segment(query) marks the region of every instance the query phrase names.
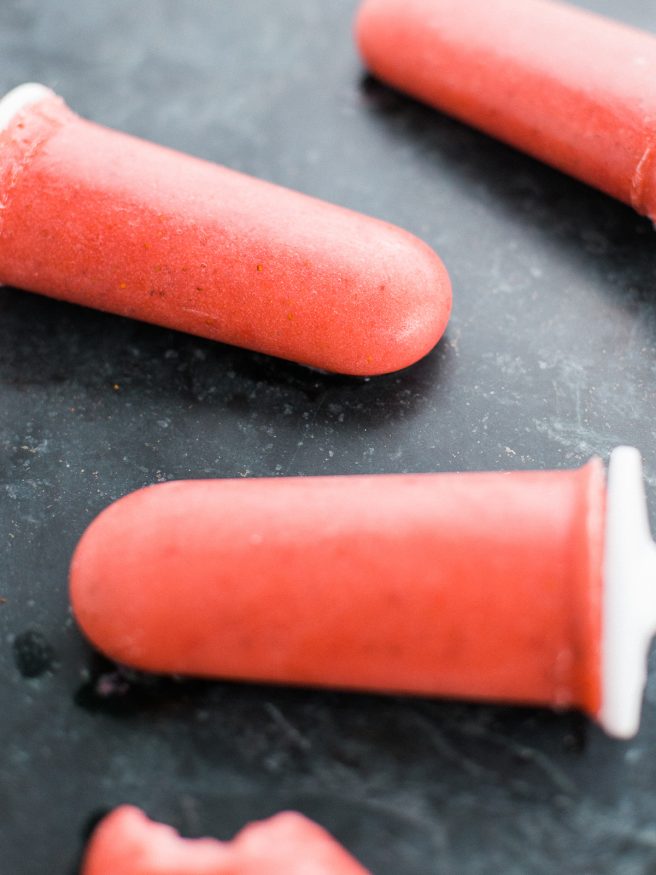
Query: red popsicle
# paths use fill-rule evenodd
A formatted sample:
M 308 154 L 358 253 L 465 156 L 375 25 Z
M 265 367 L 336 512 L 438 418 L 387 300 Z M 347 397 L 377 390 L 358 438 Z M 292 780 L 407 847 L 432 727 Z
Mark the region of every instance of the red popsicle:
M 363 0 L 357 20 L 356 35 L 361 54 L 369 69 L 384 81 L 632 205 L 639 212 L 656 219 L 655 157 L 656 91 L 656 37 L 579 8 L 544 0 Z
M 81 875 L 368 875 L 367 871 L 322 828 L 310 820 L 295 812 L 284 812 L 270 819 L 248 825 L 230 843 L 211 839 L 183 839 L 170 827 L 151 821 L 136 807 L 122 805 L 105 818 L 95 830 L 84 858 Z
M 76 618 L 91 641 L 114 660 L 148 671 L 388 692 L 449 696 L 582 708 L 614 735 L 631 736 L 638 728 L 647 647 L 656 624 L 656 560 L 647 525 L 638 451 L 622 447 L 612 456 L 608 496 L 599 459 L 575 471 L 401 475 L 175 482 L 150 487 L 125 497 L 106 509 L 84 534 L 71 565 L 71 599 Z
M 410 365 L 430 350 L 445 330 L 451 306 L 450 282 L 441 261 L 424 242 L 392 225 L 96 125 L 73 114 L 54 93 L 39 85 L 25 85 L 10 93 L 0 104 L 0 282 L 256 350 L 328 370 L 360 375 L 388 372 Z

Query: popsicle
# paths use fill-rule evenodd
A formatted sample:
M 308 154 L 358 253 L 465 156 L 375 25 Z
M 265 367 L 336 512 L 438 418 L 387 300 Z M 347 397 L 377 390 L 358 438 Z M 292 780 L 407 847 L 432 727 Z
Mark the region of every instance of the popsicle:
M 638 730 L 647 649 L 656 625 L 656 549 L 649 534 L 638 451 L 619 447 L 611 457 L 608 490 L 601 461 L 595 458 L 579 470 L 183 481 L 151 486 L 122 498 L 100 514 L 83 535 L 72 560 L 70 589 L 73 611 L 83 631 L 100 650 L 118 662 L 151 672 L 411 694 L 456 697 L 583 709 L 612 735 L 628 738 Z
M 450 281 L 440 258 L 424 243 L 401 228 L 115 131 L 77 117 L 50 89 L 30 83 L 12 91 L 0 103 L 0 283 L 200 335 L 332 371 L 366 376 L 396 370 L 416 362 L 434 346 L 445 329 L 451 306 Z
M 116 809 L 102 820 L 94 832 L 85 855 L 81 875 L 368 875 L 367 871 L 322 828 L 296 812 L 284 812 L 264 821 L 248 824 L 232 841 L 224 842 L 213 839 L 183 839 L 171 827 L 151 821 L 136 807 L 125 805 Z
M 656 95 L 656 37 L 586 10 L 549 0 L 401 0 L 363 0 L 356 22 L 356 39 L 365 64 L 379 79 L 564 171 L 633 206 L 639 212 L 656 220 L 655 153 Z

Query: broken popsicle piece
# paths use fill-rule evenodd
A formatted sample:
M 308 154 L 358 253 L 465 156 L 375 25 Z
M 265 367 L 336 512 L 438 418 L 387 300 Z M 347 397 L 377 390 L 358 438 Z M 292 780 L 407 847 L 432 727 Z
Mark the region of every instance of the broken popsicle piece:
M 24 85 L 0 100 L 0 282 L 43 294 L 230 343 L 324 369 L 356 375 L 370 375 L 401 369 L 427 354 L 444 332 L 451 306 L 450 283 L 442 262 L 426 244 L 397 227 L 201 160 L 117 132 L 77 117 L 51 90 L 39 85 Z
M 552 165 L 633 206 L 638 211 L 656 221 L 656 174 L 654 170 L 654 124 L 656 120 L 656 36 L 573 6 L 548 0 L 393 0 L 363 0 L 357 17 L 356 36 L 362 57 L 370 70 L 381 80 Z
M 104 818 L 94 832 L 84 858 L 81 875 L 368 875 L 367 871 L 322 828 L 296 812 L 284 812 L 264 821 L 249 824 L 232 841 L 224 842 L 213 839 L 183 839 L 171 827 L 151 821 L 137 808 L 125 805 L 120 807 Z
M 649 535 L 638 451 L 620 447 L 611 458 L 608 490 L 599 459 L 572 471 L 285 478 L 171 482 L 143 489 L 114 503 L 91 524 L 76 550 L 71 569 L 71 600 L 78 623 L 93 643 L 116 661 L 151 672 L 536 704 L 584 710 L 614 736 L 629 737 L 638 730 L 647 649 L 656 625 L 656 550 Z

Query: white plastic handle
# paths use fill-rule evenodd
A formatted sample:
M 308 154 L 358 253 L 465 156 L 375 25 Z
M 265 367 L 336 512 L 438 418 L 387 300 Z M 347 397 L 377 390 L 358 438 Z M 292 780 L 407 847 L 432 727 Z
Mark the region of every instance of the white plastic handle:
M 640 453 L 632 447 L 618 447 L 611 455 L 608 478 L 602 633 L 602 703 L 598 718 L 601 725 L 610 735 L 620 738 L 630 738 L 638 732 L 646 674 L 647 657 L 656 628 L 656 546 L 652 539 L 649 527 Z

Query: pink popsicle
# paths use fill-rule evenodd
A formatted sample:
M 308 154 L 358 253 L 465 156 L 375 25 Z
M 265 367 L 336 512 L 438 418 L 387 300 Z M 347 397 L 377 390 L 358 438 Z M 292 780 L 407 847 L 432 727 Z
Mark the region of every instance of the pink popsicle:
M 534 0 L 362 0 L 356 22 L 356 37 L 361 54 L 370 71 L 387 83 L 514 146 L 633 206 L 637 211 L 656 220 L 656 184 L 654 134 L 656 115 L 656 36 L 567 3 Z
M 230 843 L 211 839 L 182 839 L 171 827 L 151 821 L 138 809 L 132 806 L 121 806 L 105 818 L 95 830 L 85 856 L 81 875 L 368 875 L 367 871 L 322 828 L 302 815 L 286 811 L 268 820 L 249 824 Z
M 628 738 L 638 730 L 647 652 L 656 627 L 656 552 L 647 523 L 639 453 L 625 446 L 612 453 L 607 484 L 598 458 L 578 470 L 184 481 L 155 485 L 121 499 L 102 513 L 81 538 L 71 566 L 71 600 L 76 619 L 90 640 L 111 658 L 146 671 L 376 691 L 482 699 L 583 709 L 613 735 Z
M 278 356 L 323 369 L 361 376 L 389 372 L 412 364 L 433 348 L 445 329 L 451 306 L 451 287 L 443 263 L 425 243 L 397 227 L 242 174 L 102 127 L 76 116 L 54 93 L 40 85 L 25 85 L 0 101 L 0 282 Z

